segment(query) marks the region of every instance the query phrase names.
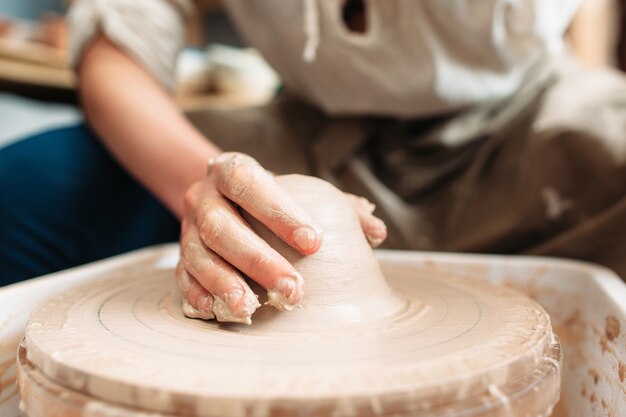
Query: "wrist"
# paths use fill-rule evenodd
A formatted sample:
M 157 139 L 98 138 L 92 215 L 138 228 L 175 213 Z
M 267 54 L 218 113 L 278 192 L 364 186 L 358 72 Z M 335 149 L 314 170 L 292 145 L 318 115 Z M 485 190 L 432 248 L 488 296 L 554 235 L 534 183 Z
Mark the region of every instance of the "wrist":
M 175 215 L 180 219 L 184 214 L 184 197 L 189 188 L 195 183 L 206 177 L 208 161 L 218 156 L 222 151 L 214 145 L 206 138 L 202 136 L 201 140 L 195 140 L 192 142 L 199 146 L 191 146 L 187 148 L 186 156 L 180 161 L 178 161 L 179 167 L 177 178 L 171 194 L 174 200 L 172 206 Z

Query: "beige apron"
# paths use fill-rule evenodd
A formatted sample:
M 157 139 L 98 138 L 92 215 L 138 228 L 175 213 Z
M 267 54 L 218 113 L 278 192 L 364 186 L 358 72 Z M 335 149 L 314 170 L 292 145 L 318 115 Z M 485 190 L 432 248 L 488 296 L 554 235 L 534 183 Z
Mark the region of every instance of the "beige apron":
M 387 115 L 397 117 L 412 117 L 447 112 L 485 101 L 510 96 L 522 83 L 530 67 L 561 48 L 563 32 L 578 2 L 574 0 L 561 1 L 558 10 L 553 6 L 526 1 L 511 2 L 506 0 L 449 2 L 438 0 L 363 0 L 365 27 L 364 33 L 350 29 L 343 16 L 346 0 L 227 0 L 224 5 L 249 44 L 259 49 L 280 75 L 289 90 L 329 114 L 338 115 Z
M 376 214 L 384 219 L 390 229 L 386 247 L 426 250 L 545 255 L 576 258 L 607 265 L 626 278 L 626 124 L 626 78 L 609 70 L 587 71 L 570 60 L 553 67 L 527 84 L 514 96 L 450 116 L 402 121 L 390 118 L 328 117 L 312 107 L 286 96 L 265 107 L 232 111 L 204 111 L 190 114 L 191 120 L 223 149 L 246 152 L 257 158 L 264 166 L 279 173 L 300 172 L 324 177 L 346 191 L 366 196 L 377 205 Z

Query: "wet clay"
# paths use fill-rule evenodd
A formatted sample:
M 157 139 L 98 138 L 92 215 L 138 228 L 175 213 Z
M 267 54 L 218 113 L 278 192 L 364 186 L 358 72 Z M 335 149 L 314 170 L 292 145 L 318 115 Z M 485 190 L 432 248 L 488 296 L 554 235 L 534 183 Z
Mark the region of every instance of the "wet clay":
M 362 232 L 351 203 L 330 184 L 307 176 L 278 177 L 279 183 L 301 204 L 324 231 L 324 243 L 318 253 L 305 257 L 292 250 L 261 225 L 248 218 L 253 228 L 300 271 L 305 281 L 305 295 L 300 307 L 284 312 L 264 304 L 252 317 L 251 326 L 186 318 L 171 269 L 113 270 L 106 278 L 72 290 L 39 307 L 31 316 L 19 357 L 18 378 L 24 407 L 30 417 L 62 415 L 137 417 L 143 413 L 172 416 L 224 417 L 306 415 L 311 416 L 380 416 L 398 414 L 417 416 L 548 416 L 559 397 L 561 348 L 551 329 L 549 316 L 538 304 L 514 290 L 449 274 L 433 277 L 417 268 L 397 266 L 381 270 Z

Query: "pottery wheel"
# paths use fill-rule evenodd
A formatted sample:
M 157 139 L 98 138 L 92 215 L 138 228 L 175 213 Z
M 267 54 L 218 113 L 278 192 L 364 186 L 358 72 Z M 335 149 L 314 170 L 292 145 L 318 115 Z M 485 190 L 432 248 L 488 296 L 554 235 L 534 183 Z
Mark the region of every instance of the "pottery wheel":
M 369 249 L 334 244 L 331 233 L 318 254 L 302 258 L 282 246 L 279 250 L 303 272 L 308 293 L 300 309 L 281 313 L 266 305 L 256 312 L 251 326 L 189 319 L 182 314 L 181 299 L 174 282 L 173 271 L 144 269 L 116 271 L 94 284 L 79 287 L 46 303 L 32 314 L 20 352 L 19 382 L 25 409 L 33 416 L 41 409 L 80 410 L 74 415 L 131 416 L 147 412 L 176 416 L 362 416 L 367 415 L 546 416 L 558 399 L 560 349 L 551 329 L 549 317 L 539 305 L 514 290 L 452 276 L 428 277 L 409 267 L 386 270 L 383 276 Z M 306 273 L 329 261 L 339 265 L 330 276 L 315 280 Z M 378 277 L 361 284 L 362 268 L 373 269 Z M 277 248 L 281 245 L 264 230 L 260 233 Z M 340 241 L 364 238 L 357 232 Z M 359 285 L 371 292 L 358 292 Z

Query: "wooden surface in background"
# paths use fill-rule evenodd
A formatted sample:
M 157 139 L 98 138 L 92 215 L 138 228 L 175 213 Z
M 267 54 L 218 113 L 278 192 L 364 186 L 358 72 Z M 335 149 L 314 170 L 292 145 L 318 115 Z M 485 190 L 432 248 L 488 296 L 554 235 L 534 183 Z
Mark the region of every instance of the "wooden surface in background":
M 35 98 L 47 100 L 45 95 L 51 94 L 49 99 L 54 100 L 59 96 L 68 97 L 75 97 L 76 78 L 74 73 L 66 65 L 66 57 L 54 49 L 41 44 L 20 42 L 19 44 L 0 39 L 0 88 Z M 240 107 L 255 104 L 249 97 L 243 94 L 227 94 L 184 91 L 176 95 L 175 101 L 183 111 L 187 111 L 218 107 L 223 108 Z

